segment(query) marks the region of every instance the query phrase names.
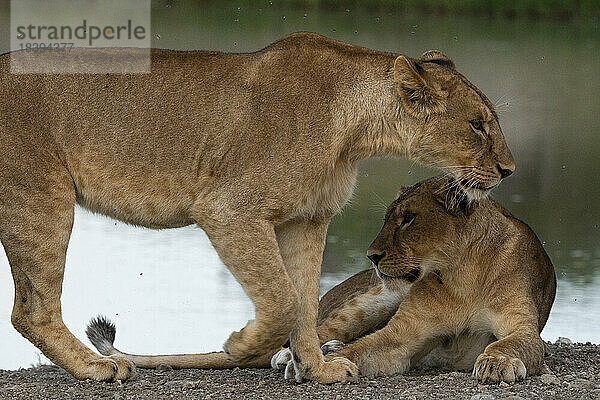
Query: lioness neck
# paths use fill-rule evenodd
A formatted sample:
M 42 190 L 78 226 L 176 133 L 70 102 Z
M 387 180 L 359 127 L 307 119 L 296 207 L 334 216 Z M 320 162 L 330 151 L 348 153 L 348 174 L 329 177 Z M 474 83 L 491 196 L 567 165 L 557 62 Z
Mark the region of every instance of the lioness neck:
M 340 91 L 337 97 L 332 104 L 332 112 L 334 128 L 339 134 L 343 141 L 344 154 L 352 161 L 378 156 L 402 156 L 411 158 L 419 130 L 418 121 L 413 117 L 407 114 L 401 105 L 397 93 L 396 85 L 393 79 L 393 56 L 386 60 L 369 60 L 356 78 Z

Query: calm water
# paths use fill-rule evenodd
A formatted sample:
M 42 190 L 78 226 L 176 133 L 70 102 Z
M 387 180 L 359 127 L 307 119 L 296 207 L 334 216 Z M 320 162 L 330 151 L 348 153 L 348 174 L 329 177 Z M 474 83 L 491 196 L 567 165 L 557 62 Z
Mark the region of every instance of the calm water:
M 492 196 L 535 229 L 555 265 L 559 281 L 557 299 L 542 337 L 551 341 L 562 335 L 578 341 L 600 342 L 600 160 L 600 77 L 600 37 L 598 25 L 451 19 L 348 12 L 321 12 L 235 7 L 213 10 L 181 2 L 168 8 L 159 4 L 152 9 L 154 47 L 243 51 L 258 49 L 288 33 L 301 30 L 315 31 L 349 43 L 416 56 L 431 48 L 441 49 L 455 60 L 458 68 L 498 104 L 503 129 L 517 162 L 517 171 Z M 202 230 L 191 227 L 161 232 L 131 227 L 78 209 L 69 251 L 63 294 L 63 311 L 66 324 L 85 343 L 84 326 L 90 317 L 102 312 L 118 323 L 117 345 L 128 352 L 163 353 L 218 350 L 230 332 L 241 327 L 253 314 L 253 306 L 218 258 Z M 383 210 L 401 185 L 408 185 L 435 173 L 403 160 L 369 160 L 361 165 L 358 189 L 351 204 L 334 220 L 329 233 L 323 269 L 322 292 L 353 273 L 370 266 L 363 254 L 379 229 Z M 0 251 L 0 368 L 11 369 L 30 365 L 37 360 L 38 351 L 10 327 L 13 287 L 5 254 Z M 0 28 L 9 24 L 7 3 L 0 0 Z M 1 28 L 0 53 L 8 50 L 6 31 Z

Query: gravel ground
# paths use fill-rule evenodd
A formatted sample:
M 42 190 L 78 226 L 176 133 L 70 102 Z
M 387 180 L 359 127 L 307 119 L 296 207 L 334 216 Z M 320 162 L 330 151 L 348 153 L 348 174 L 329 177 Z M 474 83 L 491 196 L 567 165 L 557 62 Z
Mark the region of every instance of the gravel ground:
M 547 345 L 546 363 L 553 373 L 529 378 L 518 384 L 480 385 L 469 374 L 454 372 L 446 373 L 437 371 L 417 372 L 372 380 L 365 378 L 354 384 L 322 385 L 310 382 L 299 384 L 284 380 L 282 374 L 268 369 L 200 370 L 140 370 L 132 380 L 122 383 L 103 383 L 88 381 L 77 381 L 57 366 L 44 366 L 16 371 L 0 371 L 0 399 L 171 399 L 175 398 L 222 399 L 267 399 L 274 398 L 297 399 L 315 398 L 322 399 L 385 399 L 392 398 L 415 399 L 463 399 L 472 400 L 511 399 L 600 399 L 600 345 L 557 343 Z

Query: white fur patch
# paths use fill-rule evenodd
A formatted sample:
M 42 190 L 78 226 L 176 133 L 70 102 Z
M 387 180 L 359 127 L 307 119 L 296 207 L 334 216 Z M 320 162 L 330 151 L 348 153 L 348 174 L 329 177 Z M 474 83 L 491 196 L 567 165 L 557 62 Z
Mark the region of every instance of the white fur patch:
M 282 370 L 286 369 L 288 363 L 292 358 L 291 352 L 289 348 L 285 348 L 274 354 L 271 360 L 271 368 L 278 370 Z
M 345 345 L 344 343 L 338 340 L 330 340 L 322 345 L 321 348 L 323 355 L 325 355 L 336 352 L 342 349 Z

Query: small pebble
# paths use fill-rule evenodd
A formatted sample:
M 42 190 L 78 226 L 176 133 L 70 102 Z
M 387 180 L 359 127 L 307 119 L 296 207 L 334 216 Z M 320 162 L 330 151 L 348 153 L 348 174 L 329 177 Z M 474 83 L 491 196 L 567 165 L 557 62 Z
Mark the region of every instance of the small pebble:
M 170 365 L 166 364 L 158 364 L 155 369 L 160 372 L 172 371 L 173 369 Z
M 470 400 L 494 400 L 495 398 L 493 395 L 489 394 L 477 394 L 472 396 L 471 396 Z
M 183 386 L 186 389 L 192 389 L 197 388 L 201 386 L 201 381 L 199 380 L 195 381 L 186 381 Z
M 592 382 L 588 380 L 584 379 L 576 379 L 573 383 L 572 385 L 577 388 L 591 390 L 595 388 L 595 384 Z
M 569 338 L 563 337 L 559 337 L 555 343 L 556 344 L 572 344 L 572 342 Z
M 560 382 L 556 376 L 552 374 L 544 374 L 540 376 L 540 381 L 545 384 L 547 385 L 554 384 L 560 384 Z

